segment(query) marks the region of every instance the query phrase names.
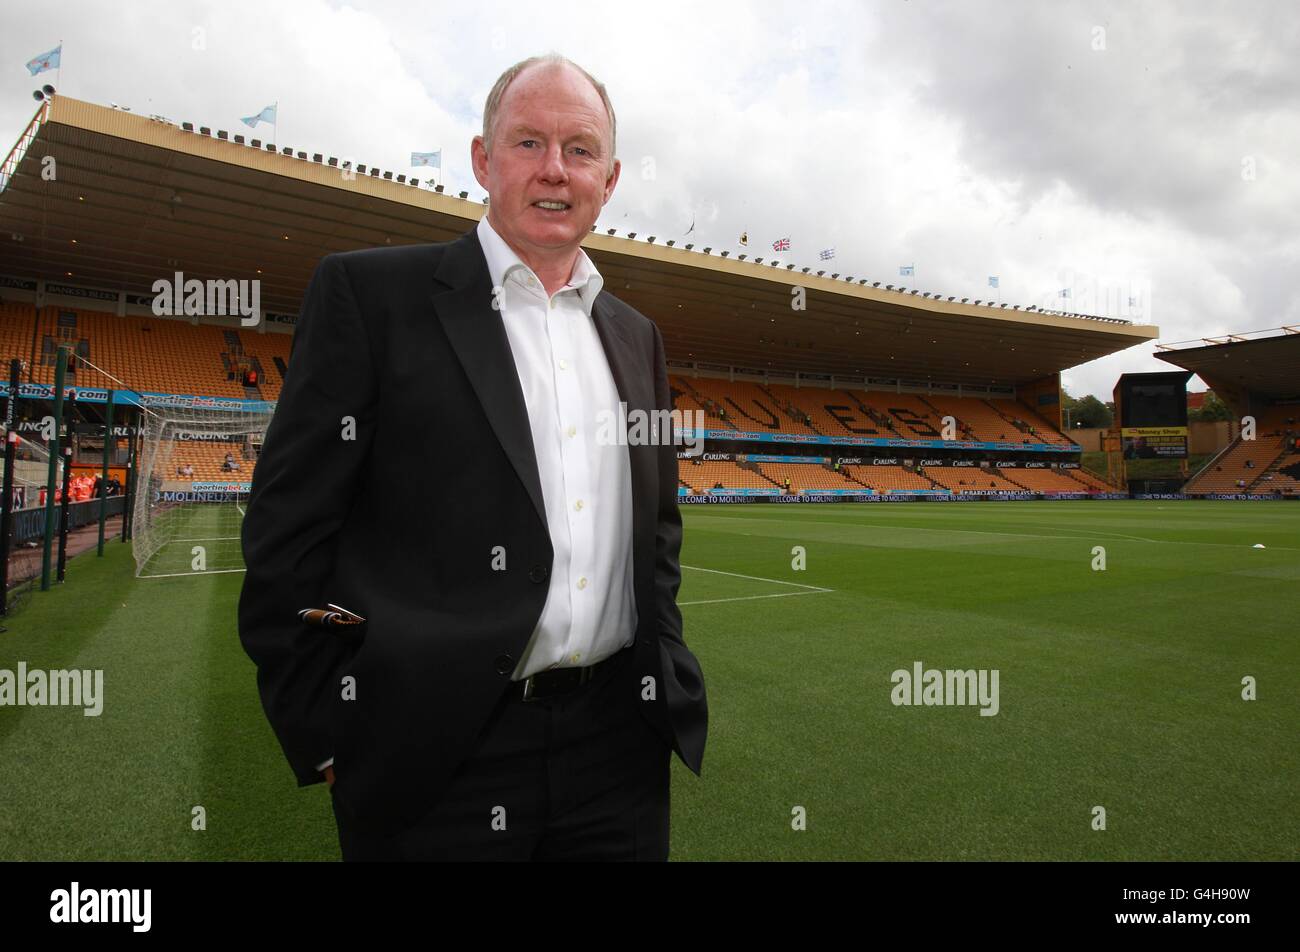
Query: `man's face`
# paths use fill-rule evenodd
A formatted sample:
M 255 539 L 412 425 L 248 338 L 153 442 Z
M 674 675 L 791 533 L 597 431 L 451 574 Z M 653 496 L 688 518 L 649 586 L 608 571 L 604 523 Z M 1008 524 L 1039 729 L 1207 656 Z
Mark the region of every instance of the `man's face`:
M 472 146 L 473 167 L 478 182 L 490 194 L 489 223 L 526 260 L 531 257 L 540 260 L 577 249 L 612 194 L 621 170 L 617 160 L 610 172 L 610 131 L 608 118 L 599 94 L 585 77 L 569 67 L 531 67 L 515 78 L 499 105 L 491 151 L 486 150 L 482 136 L 475 136 Z M 538 201 L 559 201 L 566 206 L 562 211 L 538 207 Z

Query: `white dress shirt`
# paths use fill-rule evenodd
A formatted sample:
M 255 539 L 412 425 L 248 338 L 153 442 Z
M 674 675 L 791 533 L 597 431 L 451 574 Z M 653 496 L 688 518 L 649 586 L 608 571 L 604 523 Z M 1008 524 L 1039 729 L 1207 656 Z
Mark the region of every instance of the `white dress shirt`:
M 581 247 L 568 283 L 549 298 L 541 281 L 490 225 L 485 214 L 477 228 L 494 288 L 502 288 L 497 297 L 527 410 L 554 557 L 544 609 L 512 677 L 517 680 L 549 668 L 594 665 L 632 643 L 637 621 L 633 583 L 631 474 L 627 446 L 614 441 L 596 442 L 602 419 L 617 420 L 620 398 L 592 317 L 592 305 L 604 281 Z
M 549 299 L 541 281 L 490 225 L 485 214 L 477 229 L 499 305 L 528 415 L 554 557 L 545 606 L 511 679 L 516 681 L 550 668 L 587 666 L 599 662 L 632 644 L 637 622 L 633 578 L 631 474 L 626 444 L 599 445 L 596 437 L 605 411 L 618 421 L 619 395 L 590 312 L 604 281 L 581 247 L 568 284 Z M 506 552 L 507 565 L 518 568 L 523 554 Z M 334 762 L 332 757 L 317 767 L 320 771 Z

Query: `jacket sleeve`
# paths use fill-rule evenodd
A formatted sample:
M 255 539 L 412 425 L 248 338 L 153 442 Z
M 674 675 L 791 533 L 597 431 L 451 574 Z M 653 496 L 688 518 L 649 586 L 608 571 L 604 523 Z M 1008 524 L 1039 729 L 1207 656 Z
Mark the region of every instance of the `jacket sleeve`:
M 679 481 L 676 447 L 668 434 L 662 434 L 657 448 L 658 488 L 655 571 L 654 575 L 657 630 L 662 635 L 684 644 L 682 615 L 675 601 L 681 580 L 680 567 L 680 552 L 682 541 L 682 525 L 677 498 Z M 655 410 L 672 410 L 671 393 L 667 378 L 666 363 L 661 334 L 657 326 L 652 323 L 654 343 Z
M 669 716 L 683 760 L 693 772 L 700 773 L 707 732 L 707 704 L 704 679 L 699 662 L 684 641 L 682 616 L 676 600 L 681 581 L 680 555 L 683 533 L 678 501 L 678 462 L 676 445 L 669 434 L 661 434 L 657 451 L 658 486 L 654 596 L 660 655 L 663 662 L 663 688 Z M 654 358 L 655 406 L 657 410 L 672 410 L 671 391 L 668 382 L 662 336 L 654 324 Z
M 246 573 L 239 603 L 238 624 L 242 646 L 257 667 L 257 683 L 264 710 L 301 787 L 324 779 L 316 766 L 333 756 L 329 720 L 340 671 L 357 650 L 341 639 L 299 622 L 297 611 L 337 599 L 326 588 L 335 563 L 339 533 L 352 507 L 377 425 L 377 386 L 368 333 L 342 256 L 330 254 L 319 263 L 309 285 L 292 342 L 286 378 L 253 475 L 250 497 L 241 532 Z

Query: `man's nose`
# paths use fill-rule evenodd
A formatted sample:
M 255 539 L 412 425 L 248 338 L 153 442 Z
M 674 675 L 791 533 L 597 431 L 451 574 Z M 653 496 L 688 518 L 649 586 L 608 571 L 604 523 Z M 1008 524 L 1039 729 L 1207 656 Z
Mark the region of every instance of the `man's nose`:
M 543 179 L 549 182 L 562 182 L 567 180 L 567 168 L 565 167 L 562 146 L 557 144 L 552 144 L 547 149 L 541 172 Z

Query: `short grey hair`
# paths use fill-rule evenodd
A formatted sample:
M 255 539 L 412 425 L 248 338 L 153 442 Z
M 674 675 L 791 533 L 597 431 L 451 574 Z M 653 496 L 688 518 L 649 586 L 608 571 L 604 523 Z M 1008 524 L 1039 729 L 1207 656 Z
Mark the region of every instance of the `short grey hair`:
M 558 53 L 552 52 L 543 55 L 530 57 L 515 64 L 502 73 L 490 91 L 486 101 L 483 119 L 483 137 L 485 150 L 490 153 L 500 104 L 509 86 L 518 75 L 533 66 L 570 66 L 589 80 L 598 93 L 607 113 L 610 131 L 608 166 L 611 173 L 615 159 L 616 127 L 615 113 L 605 85 L 580 66 Z

